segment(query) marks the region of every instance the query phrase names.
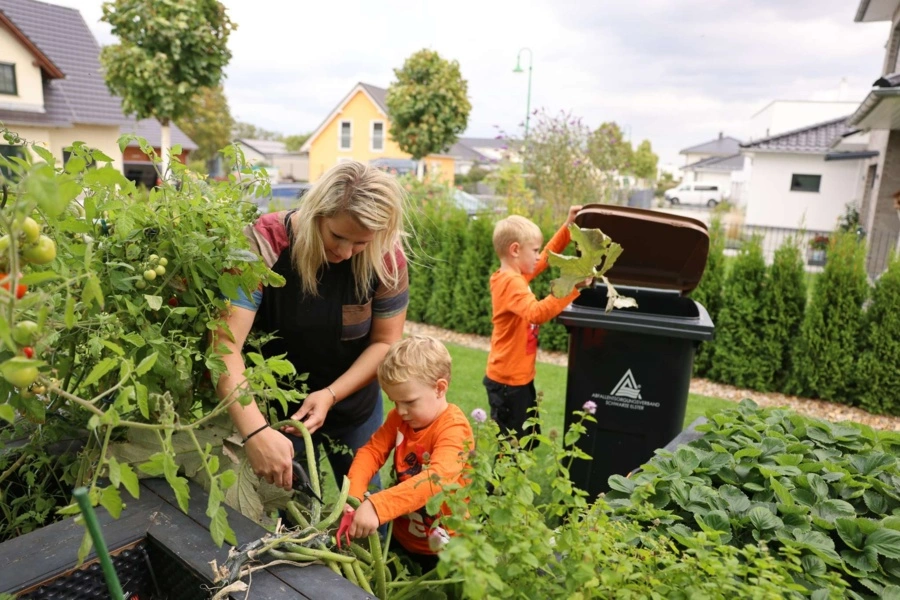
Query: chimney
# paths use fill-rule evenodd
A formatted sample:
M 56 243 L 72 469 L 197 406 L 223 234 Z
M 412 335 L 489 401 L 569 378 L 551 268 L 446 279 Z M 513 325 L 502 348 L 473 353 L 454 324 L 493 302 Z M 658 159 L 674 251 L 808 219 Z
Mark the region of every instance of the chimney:
M 721 140 L 723 139 L 723 132 L 720 131 L 719 134 L 718 139 Z

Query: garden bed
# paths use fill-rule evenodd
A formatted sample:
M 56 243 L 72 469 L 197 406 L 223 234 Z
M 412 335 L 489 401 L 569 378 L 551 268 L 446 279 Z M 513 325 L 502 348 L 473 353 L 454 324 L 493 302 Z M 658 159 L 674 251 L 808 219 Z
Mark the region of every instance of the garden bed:
M 180 510 L 170 486 L 162 479 L 146 479 L 141 482 L 141 498 L 129 502 L 118 519 L 114 519 L 102 508 L 97 510 L 104 538 L 111 553 L 123 590 L 144 599 L 189 600 L 210 598 L 213 592 L 213 572 L 210 562 L 224 563 L 228 555 L 229 546 L 215 547 L 206 524 L 210 521 L 205 514 L 207 496 L 198 485 L 190 483 L 191 500 L 187 514 Z M 86 529 L 72 518 L 0 544 L 0 593 L 11 593 L 20 598 L 78 600 L 106 597 L 107 591 L 95 554 L 91 553 L 84 565 L 76 569 L 76 555 Z M 371 597 L 321 564 L 302 568 L 275 566 L 253 573 L 250 598 L 317 599 L 341 597 L 349 600 Z M 229 508 L 227 516 L 240 544 L 260 538 L 266 530 Z M 244 600 L 246 592 L 237 592 L 227 597 Z

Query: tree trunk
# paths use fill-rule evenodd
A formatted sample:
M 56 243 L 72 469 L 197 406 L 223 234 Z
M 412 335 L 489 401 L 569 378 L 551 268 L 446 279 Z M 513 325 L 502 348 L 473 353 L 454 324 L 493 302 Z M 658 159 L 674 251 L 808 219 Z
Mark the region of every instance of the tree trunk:
M 171 163 L 171 128 L 168 120 L 161 120 L 161 149 L 160 147 L 162 161 L 160 165 L 160 176 L 163 181 L 168 180 L 170 161 Z
M 424 178 L 424 165 L 425 167 L 424 159 L 418 159 L 417 162 L 416 172 L 417 174 L 417 179 L 422 182 Z

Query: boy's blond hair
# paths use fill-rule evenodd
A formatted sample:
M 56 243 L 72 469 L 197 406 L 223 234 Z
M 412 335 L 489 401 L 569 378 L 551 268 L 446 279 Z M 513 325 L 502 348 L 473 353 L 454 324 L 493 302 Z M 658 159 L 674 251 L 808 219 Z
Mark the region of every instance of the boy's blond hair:
M 426 385 L 433 385 L 440 379 L 446 379 L 449 384 L 451 373 L 451 357 L 445 346 L 433 337 L 421 335 L 413 335 L 392 344 L 383 361 L 376 370 L 380 385 L 393 385 L 415 380 Z
M 537 240 L 542 240 L 543 235 L 539 227 L 530 220 L 525 217 L 518 215 L 512 215 L 497 222 L 494 229 L 493 236 L 493 246 L 498 257 L 504 257 L 508 254 L 509 248 L 512 244 L 517 242 L 521 244 Z

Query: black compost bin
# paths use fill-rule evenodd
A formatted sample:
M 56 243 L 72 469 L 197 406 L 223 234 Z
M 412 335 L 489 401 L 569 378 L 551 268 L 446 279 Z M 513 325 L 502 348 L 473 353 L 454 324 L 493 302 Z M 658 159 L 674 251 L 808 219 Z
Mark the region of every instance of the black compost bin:
M 599 228 L 623 247 L 623 252 L 607 276 L 619 293 L 636 298 L 639 308 L 606 310 L 606 286 L 602 284 L 586 290 L 558 317 L 569 333 L 569 349 L 565 422 L 566 430 L 573 421 L 573 411 L 582 410 L 587 400 L 596 404 L 596 423 L 586 423 L 587 431 L 577 445 L 593 459 L 575 461 L 570 471 L 573 482 L 593 497 L 608 490 L 607 479 L 614 474 L 628 475 L 681 432 L 686 409 L 695 351 L 700 341 L 712 339 L 714 326 L 705 308 L 685 295 L 697 286 L 705 268 L 709 246 L 707 226 L 695 219 L 628 207 L 588 205 L 579 214 L 575 223 L 584 228 Z

